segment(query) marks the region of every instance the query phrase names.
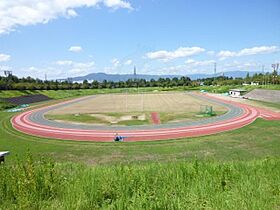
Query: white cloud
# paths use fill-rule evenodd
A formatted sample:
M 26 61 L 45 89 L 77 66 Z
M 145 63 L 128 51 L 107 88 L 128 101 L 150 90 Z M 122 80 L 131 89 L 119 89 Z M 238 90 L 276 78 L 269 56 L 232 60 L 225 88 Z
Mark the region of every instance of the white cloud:
M 2 62 L 9 61 L 11 57 L 10 55 L 4 54 L 0 54 L 0 62 Z
M 133 9 L 130 3 L 126 1 L 120 0 L 105 0 L 104 3 L 107 7 L 110 7 L 114 9 L 124 8 L 126 9 L 133 10 Z
M 87 62 L 83 63 L 79 62 L 76 63 L 76 62 L 73 63 L 73 67 L 75 68 L 84 69 L 90 69 L 94 67 L 95 66 L 95 62 L 91 61 L 93 62 Z
M 0 34 L 8 33 L 14 30 L 19 26 L 35 25 L 41 23 L 46 23 L 59 17 L 64 17 L 68 18 L 77 16 L 78 15 L 74 9 L 74 8 L 89 7 L 94 7 L 98 6 L 102 4 L 109 8 L 116 9 L 123 8 L 131 10 L 133 9 L 131 5 L 128 1 L 122 0 L 47 0 L 43 1 L 33 0 L 0 0 Z
M 111 62 L 113 66 L 114 67 L 118 67 L 120 65 L 120 61 L 116 58 L 115 58 L 111 60 Z
M 83 68 L 83 69 L 87 68 L 91 68 L 95 66 L 95 62 L 94 61 L 88 62 L 76 62 L 69 60 L 58 60 L 60 61 L 56 61 L 55 64 L 59 66 L 62 66 L 74 68 Z
M 261 66 L 261 64 L 253 61 L 239 62 L 241 61 L 232 61 L 234 62 L 226 63 L 225 64 L 221 66 L 221 70 L 225 71 L 232 70 L 250 70 L 254 69 L 253 70 Z
M 225 58 L 236 57 L 245 56 L 261 54 L 268 54 L 278 52 L 280 51 L 279 47 L 275 46 L 261 46 L 259 47 L 245 48 L 241 50 L 236 52 L 237 51 L 232 51 L 224 50 L 220 51 L 217 55 L 222 60 L 227 59 Z
M 129 60 L 125 61 L 124 65 L 131 65 L 132 64 L 132 60 Z
M 185 63 L 188 65 L 195 66 L 213 66 L 213 65 L 215 62 L 215 60 L 209 60 L 197 61 L 192 59 L 188 59 Z
M 215 51 L 207 51 L 207 54 L 210 55 L 214 55 L 215 53 Z
M 26 76 L 26 74 L 30 75 L 30 76 L 43 79 L 44 75 L 47 74 L 49 79 L 53 79 L 62 78 L 72 77 L 84 75 L 93 72 L 95 69 L 95 63 L 94 61 L 86 62 L 77 62 L 70 60 L 59 60 L 55 62 L 53 62 L 50 66 L 44 67 L 35 67 L 33 66 L 21 69 L 22 72 L 25 72 L 23 76 Z
M 45 74 L 47 75 L 48 79 L 55 79 L 59 77 L 63 74 L 63 70 L 61 69 L 56 68 L 52 67 L 35 67 L 33 66 L 29 67 L 20 69 L 23 75 L 20 76 L 26 77 L 27 75 L 32 77 L 37 78 L 44 79 Z
M 70 65 L 74 62 L 70 60 L 58 60 L 60 61 L 57 61 L 54 63 L 61 66 Z
M 160 67 L 152 70 L 150 70 L 146 72 L 151 72 L 154 74 L 156 72 L 160 74 L 177 74 L 181 75 L 196 74 L 203 74 L 201 73 L 209 74 L 213 74 L 213 66 L 214 60 L 210 60 L 198 61 L 192 59 L 188 59 L 185 63 L 184 65 L 180 65 L 168 66 Z M 234 62 L 220 63 L 219 63 L 217 67 L 217 71 L 218 73 L 230 71 L 253 71 L 260 70 L 261 64 L 254 61 L 246 61 L 242 62 L 238 61 L 232 61 Z
M 71 9 L 67 10 L 67 17 L 74 17 L 78 16 L 78 15 L 75 10 Z
M 237 53 L 236 52 L 226 51 L 222 50 L 224 51 L 220 51 L 217 55 L 222 60 L 226 58 L 233 57 L 237 56 Z
M 276 46 L 263 46 L 259 47 L 247 48 L 241 50 L 239 53 L 239 56 L 248 55 L 264 54 L 268 54 L 278 52 L 279 50 L 280 49 Z
M 163 50 L 151 52 L 147 53 L 146 56 L 147 57 L 151 59 L 156 59 L 166 61 L 172 60 L 178 58 L 187 57 L 201 53 L 205 51 L 205 49 L 198 47 L 181 47 L 174 51 L 167 51 Z
M 81 52 L 83 50 L 81 46 L 71 46 L 69 49 L 69 51 L 74 52 Z
M 110 74 L 123 73 L 128 73 L 127 70 L 131 67 L 127 67 L 130 66 L 133 62 L 132 60 L 120 61 L 118 58 L 114 58 L 110 60 L 111 66 L 109 66 L 103 67 L 103 71 L 106 73 Z M 121 69 L 121 73 L 120 71 L 120 67 L 124 67 L 122 68 Z M 131 69 L 130 70 L 131 72 Z

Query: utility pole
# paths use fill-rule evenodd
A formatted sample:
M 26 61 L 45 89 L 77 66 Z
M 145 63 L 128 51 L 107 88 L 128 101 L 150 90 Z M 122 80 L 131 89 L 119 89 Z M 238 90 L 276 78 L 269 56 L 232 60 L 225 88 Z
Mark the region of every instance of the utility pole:
M 216 67 L 217 65 L 215 61 L 214 63 L 214 75 L 216 76 L 217 71 L 216 73 L 217 70 Z
M 126 114 L 128 110 L 128 104 L 127 99 L 128 101 L 127 96 L 128 92 L 126 88 L 126 95 L 125 102 L 126 102 L 125 106 L 125 110 Z
M 216 65 L 217 65 L 215 61 L 214 64 L 214 82 L 216 78 L 216 71 L 217 73 Z
M 136 79 L 136 66 L 134 66 L 134 79 Z
M 134 77 L 134 81 L 137 88 L 137 93 L 138 91 L 138 84 L 137 79 L 136 66 L 134 66 L 134 72 L 133 73 Z
M 265 67 L 266 66 L 262 65 L 262 69 L 263 79 L 263 85 L 265 86 L 266 85 L 265 82 Z
M 11 76 L 12 76 L 12 71 L 4 70 L 4 74 L 6 77 Z

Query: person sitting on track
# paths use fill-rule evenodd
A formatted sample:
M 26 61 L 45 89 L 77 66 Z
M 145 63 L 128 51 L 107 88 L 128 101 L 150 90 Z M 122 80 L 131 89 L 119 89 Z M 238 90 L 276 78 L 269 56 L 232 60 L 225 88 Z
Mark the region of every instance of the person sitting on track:
M 124 137 L 119 135 L 118 136 L 117 132 L 114 138 L 115 143 L 116 142 L 120 142 L 124 141 Z

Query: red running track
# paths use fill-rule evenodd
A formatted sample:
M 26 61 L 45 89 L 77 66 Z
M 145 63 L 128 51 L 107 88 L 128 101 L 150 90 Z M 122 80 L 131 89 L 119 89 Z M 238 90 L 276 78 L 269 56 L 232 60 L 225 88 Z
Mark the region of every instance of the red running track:
M 153 124 L 160 124 L 160 118 L 158 113 L 156 112 L 152 112 L 151 115 L 151 119 Z
M 225 100 L 209 95 L 205 95 L 205 97 L 214 98 L 223 102 L 237 106 L 243 109 L 243 115 L 231 119 L 209 124 L 198 126 L 189 126 L 173 128 L 163 128 L 144 130 L 124 130 L 118 131 L 118 134 L 127 137 L 124 141 L 143 141 L 162 140 L 171 139 L 209 135 L 240 128 L 253 122 L 256 118 L 261 117 L 267 120 L 280 120 L 280 113 L 275 112 L 261 108 L 257 108 L 249 105 Z M 31 135 L 41 137 L 69 140 L 85 141 L 108 142 L 112 141 L 116 132 L 112 130 L 89 130 L 71 129 L 52 127 L 35 123 L 29 120 L 29 115 L 39 110 L 38 108 L 33 110 L 24 112 L 19 114 L 12 118 L 12 124 L 14 128 L 21 132 Z M 45 107 L 40 109 L 47 108 Z

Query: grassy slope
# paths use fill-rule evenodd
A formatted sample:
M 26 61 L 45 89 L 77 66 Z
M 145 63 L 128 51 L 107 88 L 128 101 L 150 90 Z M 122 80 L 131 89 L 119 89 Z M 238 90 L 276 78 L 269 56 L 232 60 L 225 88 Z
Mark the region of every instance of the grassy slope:
M 267 86 L 262 85 L 254 86 L 256 85 L 251 86 L 251 85 L 246 86 L 238 85 L 233 85 L 229 86 L 201 86 L 197 88 L 200 90 L 205 90 L 209 92 L 218 93 L 225 93 L 227 92 L 231 89 L 236 89 L 234 88 L 240 89 L 244 89 L 248 91 L 250 91 L 254 89 L 265 89 L 276 90 L 280 90 L 280 85 L 265 85 Z
M 17 105 L 13 104 L 3 101 L 0 99 L 0 110 L 3 110 L 12 108 L 17 107 L 15 106 Z
M 209 86 L 189 87 L 185 87 L 163 88 L 158 87 L 138 88 L 140 89 L 134 88 L 130 88 L 126 89 L 122 88 L 114 89 L 95 89 L 67 90 L 32 90 L 34 91 L 28 90 L 22 91 L 14 90 L 2 91 L 0 89 L 0 98 L 15 97 L 30 94 L 43 94 L 55 99 L 58 99 L 68 97 L 72 97 L 86 95 L 94 94 L 113 93 L 119 93 L 128 91 L 129 92 L 148 92 L 156 90 L 162 91 L 191 90 L 206 90 L 210 92 L 214 92 L 221 93 L 228 92 L 229 89 L 234 88 L 243 88 L 247 90 L 252 90 L 256 88 L 269 89 L 276 90 L 280 90 L 280 85 L 269 85 L 263 86 L 261 85 L 257 86 L 253 86 L 247 85 L 249 86 Z
M 276 108 L 280 110 L 280 103 L 266 102 L 263 101 L 251 100 L 261 105 L 263 105 L 269 107 Z
M 256 161 L 223 164 L 210 161 L 202 161 L 167 163 L 163 164 L 155 163 L 139 165 L 135 164 L 123 165 L 88 167 L 76 164 L 56 165 L 51 162 L 44 160 L 36 164 L 29 157 L 24 165 L 19 163 L 12 167 L 8 165 L 0 167 L 0 208 L 7 209 L 123 209 L 265 209 L 278 209 L 280 202 L 280 160 L 272 158 Z
M 83 89 L 81 90 L 46 90 L 22 91 L 13 90 L 7 91 L 0 91 L 0 97 L 4 98 L 22 96 L 22 95 L 35 94 L 43 94 L 49 97 L 54 99 L 58 99 L 70 97 L 82 96 L 86 95 L 95 94 L 99 94 L 111 92 L 111 93 L 124 91 L 121 89 L 116 89 L 112 90 L 106 89 Z
M 50 98 L 57 99 L 65 98 L 70 97 L 74 97 L 87 95 L 96 94 L 117 93 L 123 93 L 127 92 L 131 93 L 144 92 L 148 92 L 156 90 L 162 91 L 167 90 L 165 91 L 174 90 L 182 90 L 182 88 L 160 88 L 156 87 L 154 88 L 150 87 L 152 88 L 130 88 L 124 89 L 126 88 L 106 89 L 90 89 L 70 90 L 40 90 L 28 91 L 30 90 L 22 91 L 15 90 L 1 91 L 0 89 L 0 98 L 16 97 L 19 96 L 31 94 L 43 94 L 49 96 Z

